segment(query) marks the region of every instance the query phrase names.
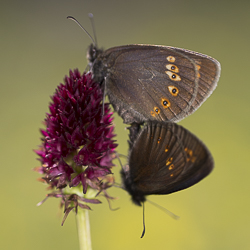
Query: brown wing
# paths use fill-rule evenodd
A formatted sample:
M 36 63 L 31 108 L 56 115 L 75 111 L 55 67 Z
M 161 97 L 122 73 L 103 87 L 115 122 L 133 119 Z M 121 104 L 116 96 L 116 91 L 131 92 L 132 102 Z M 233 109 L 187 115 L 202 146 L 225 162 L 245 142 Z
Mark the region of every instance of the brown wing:
M 143 45 L 130 45 L 111 48 L 104 52 L 97 60 L 96 65 L 101 65 L 95 68 L 101 70 L 105 74 L 106 87 L 110 101 L 125 123 L 141 123 L 148 120 L 169 121 L 177 122 L 195 111 L 206 99 L 212 92 L 216 86 L 220 72 L 220 64 L 214 59 L 205 55 L 187 50 L 165 46 Z
M 134 144 L 129 157 L 129 175 L 130 181 L 134 186 L 132 192 L 145 195 L 154 194 L 167 194 L 187 188 L 198 182 L 210 173 L 213 167 L 213 161 L 209 151 L 203 143 L 186 129 L 174 123 L 149 122 L 142 130 Z
M 197 76 L 198 72 L 195 63 L 188 56 L 163 46 L 133 45 L 112 48 L 106 51 L 100 59 L 106 62 L 107 67 L 106 82 L 106 86 L 110 100 L 115 109 L 124 120 L 125 124 L 135 122 L 139 123 L 147 120 L 170 121 L 178 121 L 187 115 L 193 102 L 197 94 L 198 86 L 198 80 Z
M 216 87 L 220 76 L 221 68 L 220 63 L 215 59 L 209 56 L 200 53 L 178 48 L 171 48 L 173 49 L 183 54 L 184 54 L 190 58 L 192 58 L 196 65 L 198 72 L 198 92 L 194 102 L 193 103 L 190 111 L 191 113 L 199 107 L 211 94 Z

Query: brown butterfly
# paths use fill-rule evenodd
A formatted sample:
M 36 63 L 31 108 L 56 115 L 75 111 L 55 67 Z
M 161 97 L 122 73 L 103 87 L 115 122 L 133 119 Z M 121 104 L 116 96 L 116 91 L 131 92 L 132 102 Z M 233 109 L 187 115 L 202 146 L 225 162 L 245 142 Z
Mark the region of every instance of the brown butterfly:
M 176 123 L 152 121 L 146 124 L 137 134 L 132 126 L 133 133 L 130 134 L 130 150 L 128 158 L 128 164 L 121 172 L 124 187 L 131 196 L 134 203 L 139 206 L 146 200 L 145 196 L 155 194 L 168 194 L 185 189 L 197 183 L 209 174 L 212 170 L 214 165 L 212 157 L 206 146 L 194 135 L 186 129 Z
M 89 48 L 87 57 L 89 61 L 90 70 L 92 71 L 94 79 L 104 85 L 110 101 L 114 108 L 127 124 L 140 123 L 150 120 L 178 122 L 185 117 L 193 113 L 211 94 L 216 87 L 220 74 L 220 63 L 216 60 L 209 56 L 188 50 L 168 46 L 146 45 L 130 45 L 114 47 L 104 51 L 99 49 L 92 44 Z

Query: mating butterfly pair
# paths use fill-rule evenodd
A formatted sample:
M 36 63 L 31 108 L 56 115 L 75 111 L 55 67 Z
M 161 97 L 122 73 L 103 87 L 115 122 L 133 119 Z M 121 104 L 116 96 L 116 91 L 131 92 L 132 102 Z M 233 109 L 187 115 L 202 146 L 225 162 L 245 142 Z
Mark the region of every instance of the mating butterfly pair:
M 216 87 L 220 74 L 220 65 L 218 61 L 206 55 L 183 49 L 165 46 L 145 45 L 130 45 L 111 48 L 105 51 L 100 50 L 91 44 L 88 53 L 89 64 L 95 80 L 103 84 L 110 101 L 114 108 L 127 124 L 132 124 L 130 128 L 130 148 L 128 166 L 121 173 L 125 189 L 130 193 L 133 202 L 138 205 L 145 201 L 145 196 L 152 194 L 169 194 L 190 187 L 208 175 L 213 167 L 213 159 L 207 147 L 195 136 L 184 128 L 174 123 L 193 113 L 210 95 Z M 147 123 L 141 128 L 140 126 L 143 122 Z

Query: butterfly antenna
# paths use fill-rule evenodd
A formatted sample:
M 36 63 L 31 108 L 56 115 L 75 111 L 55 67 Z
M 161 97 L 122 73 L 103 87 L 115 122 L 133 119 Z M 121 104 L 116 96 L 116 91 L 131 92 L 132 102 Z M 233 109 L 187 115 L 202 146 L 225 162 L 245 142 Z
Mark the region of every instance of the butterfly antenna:
M 95 26 L 94 21 L 94 17 L 92 13 L 89 13 L 88 15 L 90 19 L 93 32 L 94 36 L 95 44 L 97 48 L 97 39 Z
M 95 46 L 96 46 L 96 42 L 95 41 L 85 28 L 73 17 L 72 16 L 68 16 L 67 19 L 69 19 L 73 21 L 80 26 L 80 27 L 89 37 L 94 45 Z
M 166 208 L 161 206 L 158 204 L 147 199 L 148 202 L 157 207 L 166 213 L 171 217 L 176 220 L 180 219 L 181 218 L 170 211 L 166 209 Z
M 144 204 L 146 203 L 143 202 L 143 229 L 142 233 L 141 238 L 143 238 L 145 234 L 145 205 Z

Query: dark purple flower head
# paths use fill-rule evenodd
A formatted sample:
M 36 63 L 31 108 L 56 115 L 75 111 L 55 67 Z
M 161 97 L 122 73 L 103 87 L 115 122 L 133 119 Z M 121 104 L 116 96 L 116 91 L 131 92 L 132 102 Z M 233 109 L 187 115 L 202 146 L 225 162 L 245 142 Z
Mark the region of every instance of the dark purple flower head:
M 50 188 L 60 190 L 60 196 L 66 187 L 80 187 L 84 194 L 90 186 L 96 188 L 99 193 L 103 188 L 103 183 L 101 180 L 105 179 L 107 175 L 111 173 L 112 160 L 116 146 L 113 139 L 114 136 L 112 122 L 113 119 L 108 104 L 104 104 L 104 114 L 102 114 L 102 107 L 103 93 L 98 83 L 93 82 L 90 73 L 81 75 L 77 68 L 74 72 L 70 71 L 70 77 L 66 76 L 64 80 L 65 84 L 60 84 L 56 90 L 49 107 L 50 111 L 45 120 L 46 129 L 41 130 L 42 136 L 42 144 L 39 150 L 35 151 L 40 157 L 42 167 L 35 169 L 40 173 L 44 174 L 43 178 L 50 186 Z

